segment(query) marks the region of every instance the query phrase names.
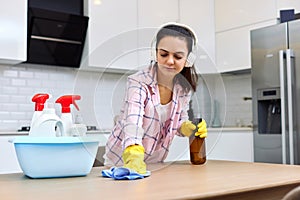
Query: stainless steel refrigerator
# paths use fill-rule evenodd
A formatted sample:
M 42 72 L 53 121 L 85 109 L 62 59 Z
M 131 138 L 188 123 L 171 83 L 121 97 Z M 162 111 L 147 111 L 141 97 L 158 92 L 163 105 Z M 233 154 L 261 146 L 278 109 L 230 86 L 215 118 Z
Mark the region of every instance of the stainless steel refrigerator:
M 251 49 L 252 81 L 253 120 L 254 136 L 254 162 L 260 162 L 294 164 L 300 164 L 300 78 L 300 20 L 296 20 L 251 31 Z

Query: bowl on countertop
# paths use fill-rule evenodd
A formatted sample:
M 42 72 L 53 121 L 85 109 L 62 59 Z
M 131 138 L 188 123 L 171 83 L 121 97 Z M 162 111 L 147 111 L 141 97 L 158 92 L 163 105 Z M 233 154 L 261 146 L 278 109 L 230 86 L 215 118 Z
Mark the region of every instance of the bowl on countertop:
M 20 136 L 10 141 L 14 144 L 14 145 L 19 164 L 25 175 L 31 178 L 48 178 L 61 177 L 84 176 L 90 173 L 97 153 L 99 141 L 96 139 L 89 137 L 42 137 Z

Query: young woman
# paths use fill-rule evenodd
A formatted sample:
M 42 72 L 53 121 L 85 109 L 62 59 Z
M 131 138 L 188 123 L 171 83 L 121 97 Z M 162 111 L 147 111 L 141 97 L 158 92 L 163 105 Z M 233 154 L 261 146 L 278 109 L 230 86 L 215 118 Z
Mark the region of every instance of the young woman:
M 196 90 L 197 82 L 198 78 L 193 63 L 194 57 L 192 52 L 196 44 L 196 37 L 193 31 L 188 27 L 182 24 L 173 23 L 162 26 L 157 33 L 153 43 L 154 55 L 153 61 L 148 68 L 135 74 L 129 76 L 127 82 L 127 89 L 123 107 L 117 122 L 106 144 L 105 165 L 110 166 L 122 166 L 132 169 L 141 174 L 146 173 L 146 163 L 163 162 L 168 153 L 169 147 L 175 134 L 181 136 L 190 136 L 198 126 L 197 134 L 204 138 L 207 134 L 206 124 L 205 120 L 196 125 L 192 124 L 188 119 L 188 109 L 191 93 Z

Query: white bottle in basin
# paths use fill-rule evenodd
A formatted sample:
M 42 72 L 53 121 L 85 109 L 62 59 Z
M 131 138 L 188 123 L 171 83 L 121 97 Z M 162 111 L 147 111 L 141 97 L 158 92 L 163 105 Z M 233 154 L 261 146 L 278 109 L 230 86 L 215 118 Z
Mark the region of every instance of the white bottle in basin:
M 63 124 L 60 118 L 56 115 L 55 110 L 52 104 L 45 103 L 45 107 L 42 112 L 35 121 L 33 121 L 32 125 L 29 132 L 29 136 L 49 137 L 52 137 L 63 136 L 64 134 Z
M 79 108 L 75 101 L 81 99 L 81 96 L 79 95 L 66 95 L 59 97 L 55 102 L 61 104 L 62 108 L 61 121 L 62 119 L 64 131 L 65 136 L 73 136 L 72 130 L 73 124 L 73 119 L 72 117 L 70 105 L 73 104 L 78 111 L 79 109 Z

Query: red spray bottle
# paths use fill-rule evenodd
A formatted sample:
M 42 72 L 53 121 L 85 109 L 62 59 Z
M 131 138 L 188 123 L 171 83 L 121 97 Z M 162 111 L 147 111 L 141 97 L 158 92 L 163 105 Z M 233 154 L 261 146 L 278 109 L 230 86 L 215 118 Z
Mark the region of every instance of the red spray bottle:
M 35 102 L 35 110 L 33 114 L 33 117 L 32 118 L 30 127 L 33 127 L 33 125 L 35 122 L 39 117 L 42 113 L 42 112 L 44 109 L 44 105 L 47 100 L 47 98 L 48 100 L 50 96 L 49 94 L 39 93 L 37 94 L 35 94 L 32 99 L 32 102 Z
M 73 119 L 72 117 L 70 105 L 73 104 L 76 109 L 79 110 L 79 108 L 77 104 L 76 105 L 76 100 L 80 100 L 82 96 L 78 95 L 66 95 L 59 97 L 55 102 L 61 104 L 62 108 L 62 110 L 61 119 L 63 123 L 64 131 L 65 136 L 72 136 L 72 131 Z
M 36 103 L 35 106 L 35 112 L 34 112 L 30 128 L 29 135 L 30 136 L 34 136 L 55 137 L 60 136 L 63 134 L 63 130 L 62 123 L 60 119 L 55 113 L 55 109 L 51 107 L 51 105 L 46 102 L 47 99 L 51 97 L 51 95 L 45 94 L 36 94 L 32 99 L 32 101 Z M 57 127 L 59 131 L 56 130 Z

